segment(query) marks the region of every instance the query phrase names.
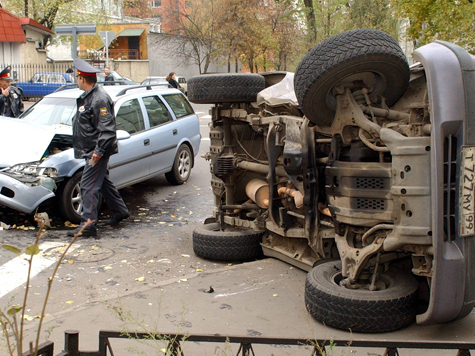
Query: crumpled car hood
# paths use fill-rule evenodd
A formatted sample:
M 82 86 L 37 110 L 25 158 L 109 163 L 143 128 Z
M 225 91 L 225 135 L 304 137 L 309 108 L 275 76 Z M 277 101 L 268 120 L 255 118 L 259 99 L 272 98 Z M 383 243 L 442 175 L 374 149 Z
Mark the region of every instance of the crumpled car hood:
M 70 126 L 64 125 L 51 126 L 37 125 L 25 122 L 20 119 L 16 119 L 0 117 L 0 169 L 18 164 L 39 161 L 43 156 L 55 134 L 67 134 L 71 135 L 72 129 Z

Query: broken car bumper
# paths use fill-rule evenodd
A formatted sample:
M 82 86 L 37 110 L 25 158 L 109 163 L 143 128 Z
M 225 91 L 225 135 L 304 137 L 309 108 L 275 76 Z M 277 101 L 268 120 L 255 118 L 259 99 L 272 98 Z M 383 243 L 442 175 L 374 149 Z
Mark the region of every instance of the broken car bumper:
M 0 204 L 21 212 L 30 213 L 40 204 L 50 198 L 54 197 L 56 195 L 50 190 L 41 185 L 27 184 L 4 173 L 0 173 Z

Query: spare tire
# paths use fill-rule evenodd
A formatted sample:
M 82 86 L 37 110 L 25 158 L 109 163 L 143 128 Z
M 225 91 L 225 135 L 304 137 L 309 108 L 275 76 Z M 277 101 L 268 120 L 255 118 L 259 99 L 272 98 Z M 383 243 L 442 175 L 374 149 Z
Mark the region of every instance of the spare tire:
M 196 76 L 189 79 L 187 85 L 188 98 L 191 102 L 205 104 L 214 104 L 234 102 L 240 103 L 247 102 L 252 102 L 256 101 L 258 93 L 265 88 L 265 81 L 264 77 L 258 74 L 211 74 Z
M 384 97 L 388 106 L 393 105 L 402 95 L 408 87 L 410 70 L 405 56 L 398 44 L 391 36 L 381 31 L 369 29 L 364 29 L 345 32 L 327 39 L 309 51 L 299 64 L 294 77 L 295 92 L 302 111 L 311 122 L 321 126 L 331 126 L 335 115 L 336 101 L 331 89 L 344 80 L 357 83 L 357 87 L 365 86 L 371 88 L 373 94 L 380 95 Z

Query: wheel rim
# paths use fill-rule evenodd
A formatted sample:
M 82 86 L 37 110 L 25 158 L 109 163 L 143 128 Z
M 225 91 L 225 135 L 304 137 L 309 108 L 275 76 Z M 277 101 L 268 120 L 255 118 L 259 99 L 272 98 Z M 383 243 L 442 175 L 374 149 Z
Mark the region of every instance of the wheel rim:
M 185 180 L 187 179 L 190 173 L 191 167 L 191 159 L 189 154 L 187 150 L 182 150 L 184 151 L 181 151 L 178 157 L 178 172 L 180 177 Z
M 343 286 L 339 283 L 343 280 L 343 277 L 341 271 L 338 271 L 333 274 L 330 279 L 330 282 L 342 288 L 344 288 L 350 290 L 355 290 L 355 291 L 359 289 L 364 290 L 368 290 L 370 284 L 364 285 L 360 284 L 360 288 L 356 288 L 354 289 Z M 388 288 L 390 283 L 384 276 L 380 276 L 376 283 L 377 290 L 384 290 Z
M 71 205 L 73 210 L 76 214 L 81 215 L 83 208 L 83 202 L 80 187 L 80 183 L 76 184 L 72 191 L 71 196 Z
M 387 84 L 386 79 L 381 73 L 369 71 L 353 74 L 349 75 L 342 79 L 338 83 L 331 87 L 326 97 L 326 102 L 328 107 L 336 111 L 336 99 L 334 93 L 336 87 L 341 86 L 348 86 L 352 92 L 355 90 L 361 89 L 363 87 L 372 88 L 372 94 L 381 94 L 384 90 Z

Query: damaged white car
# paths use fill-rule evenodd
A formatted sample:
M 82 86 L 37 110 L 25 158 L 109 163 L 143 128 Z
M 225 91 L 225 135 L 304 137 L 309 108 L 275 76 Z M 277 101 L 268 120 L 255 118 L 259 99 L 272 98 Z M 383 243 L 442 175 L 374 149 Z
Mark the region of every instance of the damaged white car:
M 420 324 L 443 323 L 468 316 L 475 304 L 475 60 L 467 51 L 453 44 L 438 41 L 417 49 L 413 55 L 417 63 L 410 66 L 397 42 L 384 32 L 366 29 L 346 32 L 330 38 L 313 48 L 300 62 L 293 80 L 281 73 L 254 74 L 206 75 L 191 78 L 188 82 L 188 98 L 193 102 L 213 104 L 209 155 L 212 186 L 216 208 L 214 215 L 192 233 L 195 254 L 206 258 L 220 260 L 246 260 L 264 255 L 280 259 L 308 271 L 305 289 L 305 303 L 310 314 L 325 325 L 356 332 L 385 332 L 401 328 L 415 321 Z
M 72 120 L 76 111 L 76 98 L 83 92 L 78 89 L 69 89 L 50 94 L 31 107 L 18 119 L 0 118 L 0 204 L 25 213 L 33 213 L 40 204 L 52 198 L 56 199 L 60 212 L 64 218 L 72 222 L 79 222 L 82 209 L 82 200 L 80 190 L 80 182 L 85 160 L 75 159 L 72 147 Z M 116 117 L 117 136 L 119 141 L 119 153 L 110 157 L 110 178 L 119 189 L 139 182 L 163 173 L 171 184 L 182 184 L 188 180 L 200 143 L 199 121 L 191 105 L 182 93 L 173 89 L 161 89 L 151 86 L 110 86 L 104 87 L 113 100 Z

